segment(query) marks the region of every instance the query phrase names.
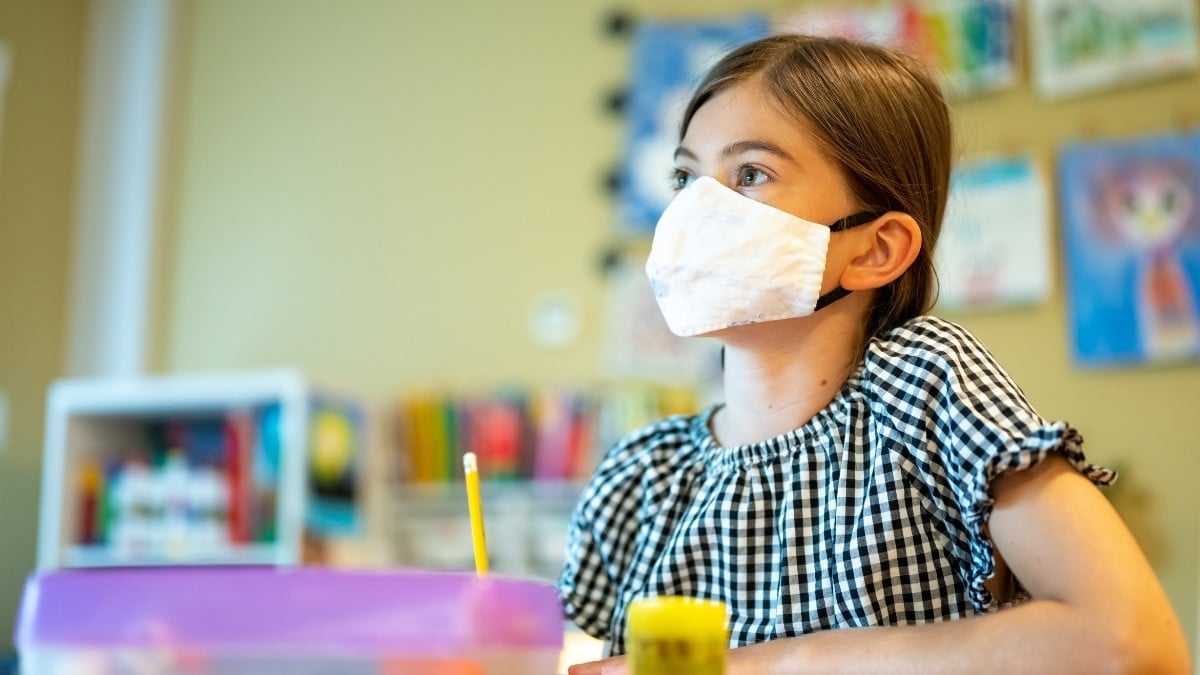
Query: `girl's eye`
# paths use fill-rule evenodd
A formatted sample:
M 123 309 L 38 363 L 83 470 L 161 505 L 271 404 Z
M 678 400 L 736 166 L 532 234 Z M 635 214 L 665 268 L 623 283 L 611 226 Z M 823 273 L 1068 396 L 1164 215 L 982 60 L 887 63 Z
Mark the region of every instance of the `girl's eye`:
M 757 168 L 749 166 L 739 168 L 737 176 L 737 185 L 740 187 L 751 187 L 761 185 L 769 181 L 769 176 L 763 171 Z
M 691 182 L 692 178 L 687 172 L 676 168 L 672 173 L 671 178 L 671 186 L 673 190 L 678 191 L 682 190 Z

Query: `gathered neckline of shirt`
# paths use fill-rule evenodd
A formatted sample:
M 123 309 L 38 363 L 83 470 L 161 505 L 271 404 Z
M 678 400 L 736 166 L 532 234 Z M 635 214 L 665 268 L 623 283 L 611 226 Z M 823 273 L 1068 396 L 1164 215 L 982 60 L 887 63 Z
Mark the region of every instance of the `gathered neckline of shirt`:
M 726 404 L 722 402 L 712 404 L 692 417 L 689 433 L 692 444 L 697 448 L 709 470 L 728 472 L 737 471 L 749 466 L 774 460 L 782 456 L 810 447 L 813 442 L 828 443 L 830 438 L 841 436 L 836 431 L 846 423 L 853 400 L 862 399 L 862 375 L 865 359 L 846 380 L 830 402 L 799 427 L 759 442 L 730 446 L 719 445 L 712 432 L 711 423 L 713 415 Z

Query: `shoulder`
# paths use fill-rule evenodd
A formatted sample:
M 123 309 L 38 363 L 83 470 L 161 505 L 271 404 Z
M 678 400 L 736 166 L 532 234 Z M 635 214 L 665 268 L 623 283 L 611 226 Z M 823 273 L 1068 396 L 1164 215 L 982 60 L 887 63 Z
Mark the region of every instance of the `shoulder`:
M 674 473 L 683 465 L 694 463 L 699 449 L 693 438 L 695 425 L 704 423 L 704 414 L 698 415 L 676 415 L 664 418 L 630 432 L 607 451 L 596 468 L 583 496 L 584 501 L 599 499 L 603 501 L 609 500 L 618 493 L 630 498 L 633 492 L 642 492 Z
M 679 414 L 660 419 L 637 429 L 629 433 L 614 446 L 613 453 L 620 454 L 634 453 L 666 444 L 677 444 L 686 442 L 698 415 L 692 414 Z
M 1032 411 L 1020 389 L 980 340 L 964 327 L 938 317 L 919 316 L 873 339 L 867 348 L 862 368 L 862 386 L 876 405 L 881 407 L 894 422 L 915 433 L 921 428 L 954 428 L 963 415 L 1001 418 L 1015 414 L 1021 417 L 1033 417 Z
M 884 364 L 897 361 L 924 362 L 933 367 L 939 364 L 951 366 L 967 361 L 977 360 L 981 358 L 991 358 L 982 342 L 967 329 L 955 323 L 935 316 L 920 315 L 876 337 L 868 344 L 866 358 L 868 363 Z
M 973 379 L 976 385 L 998 384 L 1009 385 L 1011 380 L 984 344 L 967 329 L 955 323 L 933 316 L 921 315 L 873 339 L 868 345 L 864 356 L 863 371 L 868 383 L 888 387 L 924 388 Z
M 676 455 L 679 450 L 692 446 L 692 430 L 698 419 L 698 415 L 681 414 L 667 417 L 646 425 L 629 433 L 619 441 L 607 452 L 598 469 L 613 468 L 633 463 L 641 465 L 650 462 L 660 462 Z

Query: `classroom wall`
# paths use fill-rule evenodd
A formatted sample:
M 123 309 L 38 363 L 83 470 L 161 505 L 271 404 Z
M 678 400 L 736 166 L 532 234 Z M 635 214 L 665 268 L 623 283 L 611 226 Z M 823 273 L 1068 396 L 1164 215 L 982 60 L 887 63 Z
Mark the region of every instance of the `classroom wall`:
M 181 107 L 173 256 L 168 261 L 162 367 L 179 370 L 295 363 L 382 402 L 413 386 L 485 387 L 501 383 L 578 382 L 598 378 L 602 289 L 597 256 L 614 239 L 612 206 L 600 188 L 602 175 L 619 151 L 621 125 L 601 109 L 602 96 L 625 78 L 626 44 L 606 37 L 600 27 L 611 5 L 601 0 L 408 3 L 374 0 L 332 4 L 318 0 L 207 0 L 191 4 L 186 92 Z M 952 316 L 980 334 L 1047 417 L 1071 419 L 1083 432 L 1092 459 L 1124 470 L 1123 486 L 1111 493 L 1154 564 L 1190 636 L 1196 636 L 1199 491 L 1192 489 L 1200 446 L 1189 422 L 1200 380 L 1200 365 L 1081 372 L 1070 365 L 1060 273 L 1058 287 L 1049 303 L 1026 309 Z M 1032 149 L 1052 161 L 1054 148 L 1072 138 L 1138 135 L 1200 123 L 1200 75 L 1195 74 L 1058 103 L 1041 102 L 1023 84 L 1018 90 L 955 106 L 961 156 Z M 583 337 L 566 349 L 540 350 L 528 337 L 526 318 L 530 301 L 545 291 L 562 291 L 577 299 L 583 311 Z M 701 16 L 748 6 L 734 0 L 641 0 L 620 4 L 635 14 Z M 798 3 L 773 1 L 754 5 L 771 12 L 795 7 Z
M 597 186 L 618 142 L 617 125 L 597 112 L 601 86 L 620 81 L 621 45 L 603 41 L 598 33 L 599 5 L 555 2 L 483 2 L 403 3 L 369 0 L 350 2 L 194 2 L 189 94 L 183 109 L 176 259 L 170 279 L 165 367 L 198 368 L 294 363 L 378 397 L 415 383 L 468 385 L 504 381 L 574 380 L 595 374 L 599 319 L 598 249 L 609 236 L 607 202 Z M 569 349 L 542 352 L 531 345 L 525 330 L 528 305 L 540 292 L 564 290 L 584 305 L 585 337 Z
M 86 2 L 70 0 L 1 0 L 0 5 L 0 39 L 10 44 L 13 61 L 0 131 L 0 389 L 9 400 L 9 439 L 0 452 L 0 654 L 7 652 L 23 581 L 34 565 L 45 387 L 63 371 L 67 279 L 70 252 L 81 56 Z

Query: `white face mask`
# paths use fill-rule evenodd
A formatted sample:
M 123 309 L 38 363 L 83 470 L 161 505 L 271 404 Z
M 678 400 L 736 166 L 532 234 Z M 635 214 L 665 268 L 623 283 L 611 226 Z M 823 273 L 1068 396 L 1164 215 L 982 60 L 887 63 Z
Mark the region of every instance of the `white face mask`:
M 876 220 L 882 213 L 857 213 L 827 227 L 813 223 L 744 196 L 707 176 L 699 178 L 673 198 L 657 224 L 646 269 L 661 311 L 671 331 L 679 336 L 692 336 L 741 325 L 805 316 L 850 293 L 840 287 L 822 296 L 820 292 L 831 233 Z

